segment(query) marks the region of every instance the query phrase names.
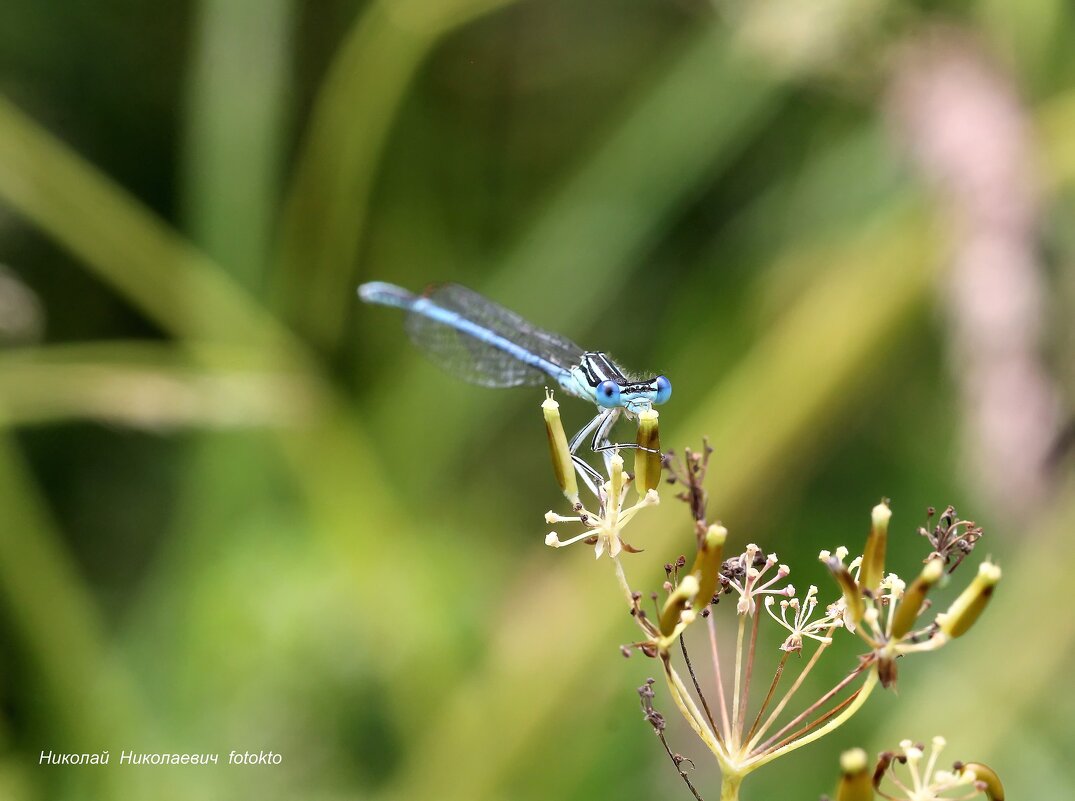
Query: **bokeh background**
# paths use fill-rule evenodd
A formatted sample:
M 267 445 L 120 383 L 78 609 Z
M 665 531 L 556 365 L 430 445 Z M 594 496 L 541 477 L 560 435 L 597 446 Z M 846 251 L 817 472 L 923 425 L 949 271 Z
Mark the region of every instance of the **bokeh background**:
M 1064 0 L 901 2 L 886 0 L 383 0 L 202 0 L 176 3 L 45 0 L 0 4 L 0 796 L 4 799 L 640 799 L 687 797 L 640 712 L 634 691 L 656 665 L 617 652 L 634 635 L 609 565 L 584 548 L 548 550 L 543 512 L 560 501 L 548 465 L 537 390 L 490 391 L 452 381 L 408 345 L 397 313 L 358 305 L 356 283 L 458 281 L 640 371 L 667 372 L 676 389 L 661 418 L 665 446 L 714 444 L 710 506 L 740 546 L 754 540 L 791 563 L 795 584 L 823 583 L 815 552 L 842 543 L 857 549 L 877 498 L 894 499 L 890 568 L 911 575 L 926 552 L 916 532 L 927 506 L 953 503 L 988 532 L 972 562 L 991 552 L 1006 572 L 992 609 L 969 635 L 933 657 L 905 661 L 898 693 L 876 694 L 848 727 L 749 779 L 744 798 L 813 799 L 832 788 L 839 751 L 946 735 L 953 757 L 990 762 L 1005 776 L 1011 798 L 1066 798 L 1075 775 L 1074 697 L 1069 672 L 1075 637 L 1068 593 L 1075 554 L 1070 423 L 1075 359 L 1075 9 Z M 687 514 L 671 499 L 635 524 L 629 573 L 640 588 L 659 588 L 663 563 L 691 547 Z M 226 754 L 233 749 L 282 753 L 279 767 L 119 767 L 121 750 Z M 671 723 L 671 747 L 694 759 L 702 796 L 717 797 L 718 773 L 682 726 Z M 110 767 L 39 767 L 39 753 L 108 751 Z M 580 426 L 591 410 L 566 399 L 564 417 Z

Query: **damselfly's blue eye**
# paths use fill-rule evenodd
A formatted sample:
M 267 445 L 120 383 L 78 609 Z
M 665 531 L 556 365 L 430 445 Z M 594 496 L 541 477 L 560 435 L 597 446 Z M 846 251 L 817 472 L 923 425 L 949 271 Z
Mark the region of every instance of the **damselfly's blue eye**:
M 672 387 L 669 379 L 663 375 L 659 375 L 654 381 L 656 388 L 656 392 L 654 400 L 655 404 L 662 404 L 668 401 L 672 392 Z
M 598 385 L 596 389 L 596 395 L 597 403 L 606 408 L 614 408 L 620 405 L 620 387 L 615 381 L 609 380 L 605 380 Z

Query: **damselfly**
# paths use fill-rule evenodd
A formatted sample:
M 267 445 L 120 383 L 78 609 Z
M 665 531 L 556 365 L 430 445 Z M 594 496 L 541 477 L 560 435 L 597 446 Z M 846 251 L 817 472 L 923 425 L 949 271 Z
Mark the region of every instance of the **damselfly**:
M 362 301 L 400 308 L 407 312 L 405 327 L 412 341 L 436 363 L 455 376 L 483 386 L 502 387 L 547 384 L 550 378 L 569 394 L 594 402 L 600 411 L 570 440 L 571 455 L 589 435 L 594 453 L 638 446 L 633 443 L 615 444 L 609 441 L 611 429 L 621 415 L 629 418 L 669 399 L 672 389 L 669 379 L 662 375 L 644 380 L 630 380 L 604 352 L 587 351 L 562 336 L 538 328 L 513 312 L 458 284 L 433 285 L 420 296 L 387 282 L 363 283 L 357 290 Z M 575 456 L 578 465 L 593 476 L 595 471 Z

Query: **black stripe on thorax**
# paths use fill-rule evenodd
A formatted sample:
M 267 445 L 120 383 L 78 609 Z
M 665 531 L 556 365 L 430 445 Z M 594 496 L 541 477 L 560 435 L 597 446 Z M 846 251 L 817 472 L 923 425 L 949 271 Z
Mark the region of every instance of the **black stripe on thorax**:
M 581 367 L 590 385 L 596 388 L 602 381 L 611 380 L 622 385 L 627 383 L 626 378 L 611 360 L 603 352 L 586 352 L 583 356 Z

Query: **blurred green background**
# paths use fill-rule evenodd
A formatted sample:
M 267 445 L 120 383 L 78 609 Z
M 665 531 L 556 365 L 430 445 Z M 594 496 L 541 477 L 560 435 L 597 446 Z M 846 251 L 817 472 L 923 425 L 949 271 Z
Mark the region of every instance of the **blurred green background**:
M 543 546 L 545 510 L 557 504 L 534 390 L 489 391 L 455 382 L 425 362 L 406 341 L 398 314 L 357 304 L 356 283 L 458 281 L 639 371 L 667 372 L 676 392 L 662 412 L 662 442 L 674 448 L 712 438 L 711 508 L 739 546 L 754 540 L 791 564 L 797 586 L 823 582 L 815 552 L 843 543 L 858 548 L 876 499 L 894 499 L 890 568 L 910 576 L 927 550 L 914 532 L 927 506 L 952 504 L 987 527 L 981 547 L 1002 563 L 1006 577 L 987 617 L 962 641 L 903 667 L 899 692 L 874 696 L 849 726 L 750 778 L 743 798 L 813 798 L 832 789 L 839 751 L 946 735 L 954 758 L 993 763 L 1016 798 L 1064 798 L 1075 775 L 1074 699 L 1066 667 L 1075 650 L 1075 622 L 1063 598 L 1075 560 L 1075 501 L 1067 449 L 1075 357 L 1075 9 L 1063 0 L 920 3 L 850 0 L 387 0 L 380 2 L 43 0 L 0 5 L 0 718 L 0 799 L 649 799 L 687 796 L 640 714 L 634 690 L 657 666 L 617 652 L 634 635 L 608 561 Z M 628 571 L 639 588 L 659 588 L 663 563 L 691 547 L 687 514 L 670 499 L 634 526 Z M 282 753 L 279 767 L 120 767 L 120 751 L 226 753 L 233 749 Z M 671 746 L 699 764 L 693 778 L 706 798 L 717 797 L 718 772 L 679 721 L 671 721 Z M 108 751 L 110 767 L 38 766 L 39 753 Z M 565 401 L 567 425 L 582 424 L 590 409 Z

